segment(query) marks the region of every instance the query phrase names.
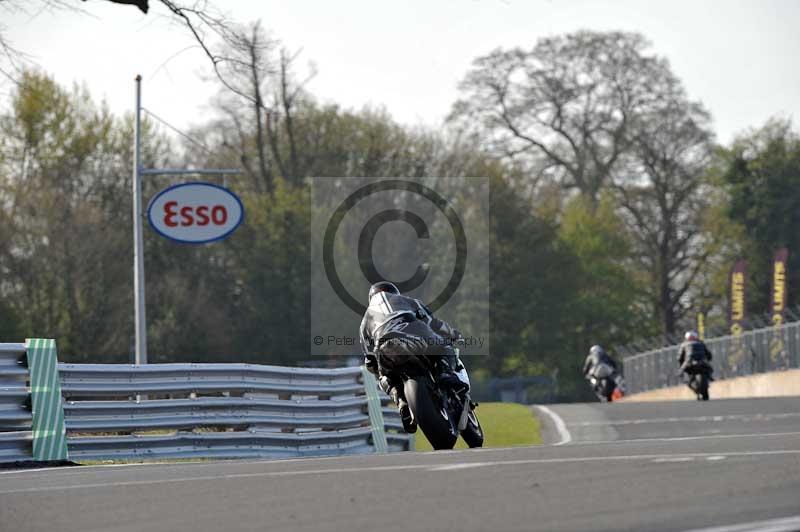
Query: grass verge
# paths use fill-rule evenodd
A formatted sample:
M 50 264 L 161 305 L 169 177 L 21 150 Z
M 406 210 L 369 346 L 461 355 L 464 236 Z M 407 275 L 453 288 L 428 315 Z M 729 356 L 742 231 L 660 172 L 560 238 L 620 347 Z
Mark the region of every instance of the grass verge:
M 476 411 L 485 435 L 484 447 L 502 447 L 538 444 L 542 443 L 539 421 L 533 414 L 528 406 L 512 403 L 493 402 L 495 403 L 481 403 Z M 416 451 L 431 451 L 432 447 L 420 429 L 415 435 Z M 468 448 L 459 437 L 455 449 L 463 449 Z

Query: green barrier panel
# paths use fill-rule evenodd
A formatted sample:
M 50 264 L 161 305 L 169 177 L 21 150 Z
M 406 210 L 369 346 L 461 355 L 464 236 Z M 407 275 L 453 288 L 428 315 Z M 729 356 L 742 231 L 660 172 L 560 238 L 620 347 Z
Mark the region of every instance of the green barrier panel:
M 27 339 L 27 356 L 30 378 L 32 409 L 33 459 L 39 461 L 64 460 L 68 458 L 63 407 L 59 374 L 57 364 L 57 353 L 55 339 Z
M 380 454 L 388 452 L 381 401 L 378 391 L 377 382 L 374 376 L 367 370 L 365 366 L 361 366 L 361 370 L 365 389 L 367 397 L 368 411 L 371 427 L 373 443 L 376 453 Z

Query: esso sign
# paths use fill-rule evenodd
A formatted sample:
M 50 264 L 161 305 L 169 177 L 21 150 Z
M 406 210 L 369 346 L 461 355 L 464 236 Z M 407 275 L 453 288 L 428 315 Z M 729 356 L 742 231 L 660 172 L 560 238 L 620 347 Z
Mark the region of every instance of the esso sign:
M 210 242 L 223 239 L 230 235 L 243 221 L 244 209 L 241 200 L 233 193 L 225 188 L 210 183 L 195 182 L 175 185 L 163 190 L 151 200 L 147 210 L 148 220 L 153 229 L 163 236 L 179 242 L 197 244 Z

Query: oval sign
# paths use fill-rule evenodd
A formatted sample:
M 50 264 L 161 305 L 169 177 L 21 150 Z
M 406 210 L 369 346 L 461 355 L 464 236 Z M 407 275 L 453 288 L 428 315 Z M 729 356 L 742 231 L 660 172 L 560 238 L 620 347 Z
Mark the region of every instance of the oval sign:
M 239 197 L 227 189 L 214 184 L 202 182 L 190 182 L 171 186 L 161 191 L 150 201 L 147 211 L 148 221 L 155 231 L 166 238 L 183 243 L 200 244 L 221 240 L 229 236 L 242 223 L 244 216 L 244 207 Z

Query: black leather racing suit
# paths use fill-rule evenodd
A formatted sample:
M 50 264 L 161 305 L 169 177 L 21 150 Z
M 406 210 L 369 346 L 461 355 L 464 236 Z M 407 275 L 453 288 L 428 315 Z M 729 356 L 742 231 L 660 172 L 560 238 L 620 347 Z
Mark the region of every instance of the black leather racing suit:
M 365 366 L 379 378 L 382 376 L 376 355 L 377 349 L 386 354 L 405 355 L 425 355 L 437 357 L 435 361 L 441 372 L 455 371 L 457 362 L 451 343 L 460 337 L 460 333 L 446 322 L 434 317 L 430 309 L 419 300 L 397 294 L 386 292 L 377 292 L 370 300 L 369 305 L 360 326 L 360 339 L 365 358 Z M 387 374 L 390 385 L 402 390 L 402 383 L 397 382 L 393 375 Z
M 710 375 L 714 372 L 710 363 L 712 359 L 712 354 L 705 344 L 698 339 L 693 341 L 686 341 L 682 343 L 680 347 L 677 361 L 680 367 L 680 370 L 689 374 L 701 371 L 706 372 Z
M 617 371 L 617 363 L 604 351 L 594 352 L 590 352 L 585 361 L 583 368 L 583 373 L 585 377 L 594 376 L 594 373 L 598 366 L 605 364 L 611 367 L 616 375 Z

